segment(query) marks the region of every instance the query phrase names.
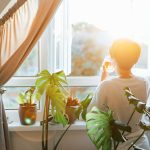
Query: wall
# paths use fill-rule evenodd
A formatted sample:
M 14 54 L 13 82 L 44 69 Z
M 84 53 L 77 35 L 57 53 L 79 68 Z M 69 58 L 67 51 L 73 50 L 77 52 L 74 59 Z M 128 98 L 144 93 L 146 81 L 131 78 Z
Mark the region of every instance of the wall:
M 12 150 L 42 150 L 41 143 L 41 134 L 43 134 L 39 131 L 25 131 L 18 132 L 12 131 L 11 133 L 10 131 L 11 137 Z M 68 131 L 64 138 L 62 140 L 57 150 L 96 150 L 95 146 L 93 145 L 87 135 L 85 130 L 70 130 L 72 131 Z M 49 150 L 52 150 L 54 144 L 59 136 L 61 135 L 62 131 L 50 131 L 49 134 Z

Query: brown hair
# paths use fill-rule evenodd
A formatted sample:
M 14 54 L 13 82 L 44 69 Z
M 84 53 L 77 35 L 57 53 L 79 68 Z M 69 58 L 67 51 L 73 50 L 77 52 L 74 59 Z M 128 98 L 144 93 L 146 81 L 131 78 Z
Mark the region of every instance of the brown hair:
M 134 64 L 138 61 L 141 51 L 141 48 L 139 44 L 131 40 L 127 39 L 120 39 L 115 41 L 114 41 L 112 45 L 109 50 L 110 52 L 111 57 L 114 59 L 119 67 L 125 69 L 131 69 Z

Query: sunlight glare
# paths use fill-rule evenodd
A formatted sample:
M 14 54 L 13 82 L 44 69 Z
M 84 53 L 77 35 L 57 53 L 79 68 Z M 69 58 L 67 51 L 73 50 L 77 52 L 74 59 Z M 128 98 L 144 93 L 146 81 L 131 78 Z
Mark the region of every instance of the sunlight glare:
M 108 31 L 114 38 L 125 37 L 132 37 L 132 38 L 137 36 L 140 38 L 148 39 L 150 38 L 150 19 L 148 18 L 150 15 L 150 8 L 149 10 L 150 4 L 150 0 L 70 0 L 70 7 L 71 23 L 74 24 L 80 22 L 86 22 L 90 24 L 92 24 L 96 26 L 100 29 L 104 31 Z

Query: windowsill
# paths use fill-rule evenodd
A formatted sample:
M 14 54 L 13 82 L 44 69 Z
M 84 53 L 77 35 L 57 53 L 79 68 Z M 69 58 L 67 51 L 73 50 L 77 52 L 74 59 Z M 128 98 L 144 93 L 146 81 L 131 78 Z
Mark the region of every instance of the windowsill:
M 36 122 L 34 125 L 26 126 L 20 124 L 20 122 L 11 122 L 13 123 L 9 124 L 8 123 L 9 131 L 40 131 L 42 130 L 42 126 L 40 126 L 40 122 Z M 74 124 L 73 123 L 69 129 L 70 130 L 86 130 L 86 125 L 84 121 L 76 121 Z M 50 125 L 49 128 L 49 130 L 63 130 L 67 127 L 63 127 L 62 125 L 53 124 L 55 125 Z

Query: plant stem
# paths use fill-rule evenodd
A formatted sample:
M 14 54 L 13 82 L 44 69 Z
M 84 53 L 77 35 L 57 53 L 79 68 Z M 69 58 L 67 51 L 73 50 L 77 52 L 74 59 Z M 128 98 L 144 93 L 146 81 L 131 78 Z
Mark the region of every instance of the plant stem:
M 116 150 L 119 144 L 119 142 L 117 142 L 115 149 Z
M 43 121 L 42 128 L 42 150 L 45 150 L 45 123 L 47 123 Z M 46 104 L 45 102 L 43 115 L 43 120 L 45 120 L 46 110 Z
M 146 115 L 150 118 L 150 112 L 149 111 L 145 109 L 146 110 L 143 110 Z
M 49 110 L 50 100 L 47 94 L 46 93 L 46 98 L 44 108 L 43 120 L 42 129 L 42 149 L 44 150 L 48 150 L 48 122 Z
M 56 150 L 60 142 L 64 136 L 66 132 L 67 132 L 71 125 L 70 123 L 69 125 L 66 129 L 62 134 L 55 146 L 53 150 Z
M 114 150 L 116 150 L 116 142 L 117 141 L 113 140 L 114 145 L 112 146 L 114 146 Z
M 144 129 L 140 136 L 136 139 L 128 149 L 128 150 L 133 147 L 136 142 L 141 138 L 145 131 Z
M 30 106 L 32 102 L 31 98 L 32 100 L 32 93 L 30 96 Z
M 134 114 L 136 109 L 134 107 L 134 109 L 127 123 L 128 126 Z M 123 131 L 122 134 L 123 135 L 125 131 Z
M 134 107 L 134 109 L 127 123 L 128 126 L 134 114 L 136 109 Z M 116 150 L 119 144 L 119 141 L 116 146 Z M 123 131 L 122 134 L 123 135 L 125 131 Z
M 134 107 L 134 109 L 127 123 L 128 126 L 134 114 L 136 109 Z

